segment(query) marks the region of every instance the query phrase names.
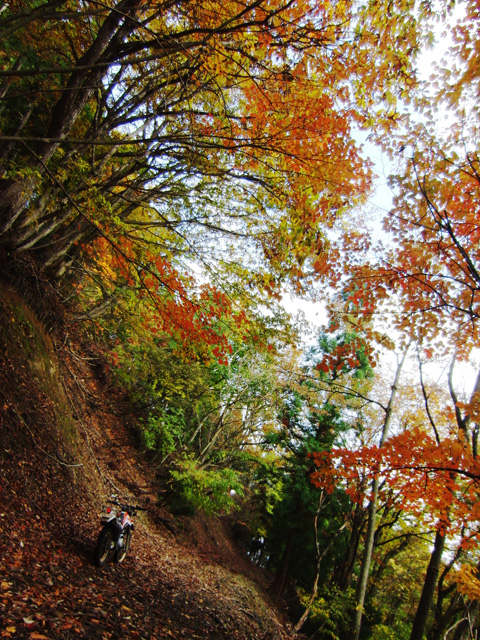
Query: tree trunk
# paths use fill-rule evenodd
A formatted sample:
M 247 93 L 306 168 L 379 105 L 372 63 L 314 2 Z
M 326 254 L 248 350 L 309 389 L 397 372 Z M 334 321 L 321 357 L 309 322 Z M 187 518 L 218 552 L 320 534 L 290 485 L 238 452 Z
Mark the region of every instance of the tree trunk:
M 345 523 L 332 535 L 326 548 L 325 548 L 321 554 L 319 548 L 318 531 L 317 527 L 318 521 L 318 517 L 323 501 L 321 497 L 319 509 L 315 517 L 315 535 L 317 559 L 316 566 L 316 572 L 311 594 L 306 608 L 303 614 L 294 628 L 295 632 L 297 632 L 301 629 L 308 618 L 317 594 L 320 575 L 321 563 L 324 558 L 330 550 L 339 535 L 346 527 L 348 523 Z
M 446 578 L 453 567 L 460 559 L 463 552 L 461 545 L 459 545 L 455 553 L 450 560 L 448 565 L 444 567 L 437 583 L 437 598 L 434 607 L 434 619 L 428 633 L 428 640 L 443 640 L 447 630 L 458 617 L 459 613 L 463 612 L 464 608 L 463 599 L 462 595 L 458 592 L 456 582 L 451 582 L 448 586 L 444 586 Z M 444 603 L 449 595 L 448 607 L 444 608 Z M 464 527 L 462 527 L 462 540 L 465 533 Z
M 334 575 L 332 579 L 333 584 L 337 585 L 342 590 L 346 590 L 351 584 L 354 569 L 357 557 L 360 539 L 366 522 L 366 514 L 363 505 L 356 503 L 353 515 L 351 519 L 351 531 L 346 551 L 343 559 L 335 569 Z
M 374 545 L 379 480 L 376 476 L 372 483 L 372 498 L 368 506 L 369 516 L 365 544 L 363 558 L 357 585 L 356 598 L 356 608 L 353 635 L 354 640 L 358 640 L 360 633 L 364 606 L 371 561 Z M 404 363 L 406 359 L 410 344 L 409 342 L 397 366 L 395 376 L 388 404 L 385 410 L 385 419 L 379 444 L 381 448 L 388 435 L 392 415 L 393 407 L 397 392 L 399 380 Z
M 456 630 L 453 640 L 470 640 L 471 638 L 475 638 L 478 636 L 474 632 L 478 631 L 480 620 L 480 604 L 478 601 L 474 601 L 469 604 L 464 620 L 461 621 Z
M 424 636 L 428 617 L 431 609 L 438 578 L 441 560 L 442 555 L 445 543 L 445 535 L 437 530 L 434 547 L 432 552 L 426 574 L 421 596 L 419 602 L 415 616 L 409 640 L 422 640 Z
M 57 140 L 62 138 L 68 133 L 101 80 L 108 73 L 108 68 L 100 68 L 92 71 L 91 67 L 99 62 L 109 50 L 109 46 L 121 28 L 121 23 L 133 15 L 142 0 L 122 0 L 106 17 L 89 48 L 78 61 L 77 70 L 72 73 L 60 97 L 52 111 L 52 116 L 46 138 L 51 140 L 46 140 L 40 153 L 43 163 L 48 162 L 58 145 Z M 133 22 L 125 31 L 125 36 L 134 26 Z
M 47 170 L 46 165 L 61 142 L 69 132 L 103 77 L 108 73 L 108 68 L 102 67 L 92 70 L 91 67 L 103 59 L 114 62 L 115 46 L 119 46 L 127 33 L 136 27 L 135 23 L 126 24 L 130 16 L 134 15 L 142 0 L 122 0 L 117 7 L 108 14 L 90 46 L 78 62 L 76 71 L 71 74 L 57 102 L 52 109 L 52 116 L 40 152 L 32 162 L 30 168 L 35 168 L 41 176 Z M 25 208 L 37 185 L 38 178 L 19 181 L 13 180 L 0 180 L 0 236 L 11 229 Z
M 281 564 L 273 582 L 269 587 L 269 591 L 274 599 L 275 604 L 284 592 L 287 581 L 294 540 L 294 532 L 290 531 L 287 541 Z
M 428 633 L 428 640 L 444 640 L 449 628 L 452 629 L 452 625 L 459 624 L 459 622 L 455 623 L 453 622 L 464 609 L 461 593 L 455 592 L 452 596 L 446 611 L 442 613 L 438 600 L 435 609 L 435 617 L 432 625 Z
M 18 182 L 12 179 L 0 179 L 0 236 L 4 234 L 10 230 L 26 205 L 26 203 L 35 186 L 34 180 L 30 180 L 24 179 L 23 182 Z
M 379 483 L 378 478 L 375 478 L 372 485 L 372 498 L 367 509 L 369 514 L 365 544 L 360 573 L 357 584 L 356 599 L 357 604 L 355 617 L 354 630 L 354 639 L 358 640 L 360 634 L 363 611 L 372 555 L 373 553 L 376 522 L 377 504 Z

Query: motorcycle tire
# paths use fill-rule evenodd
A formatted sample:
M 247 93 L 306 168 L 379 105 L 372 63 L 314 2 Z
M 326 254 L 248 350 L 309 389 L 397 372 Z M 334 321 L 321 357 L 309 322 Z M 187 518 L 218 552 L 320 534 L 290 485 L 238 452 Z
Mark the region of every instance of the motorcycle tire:
M 94 552 L 94 556 L 93 559 L 95 566 L 100 567 L 104 566 L 111 552 L 114 542 L 113 535 L 111 527 L 104 527 L 100 533 L 97 542 Z
M 132 534 L 130 528 L 124 535 L 123 544 L 121 548 L 116 550 L 115 555 L 115 562 L 119 563 L 123 562 L 128 552 L 130 545 Z

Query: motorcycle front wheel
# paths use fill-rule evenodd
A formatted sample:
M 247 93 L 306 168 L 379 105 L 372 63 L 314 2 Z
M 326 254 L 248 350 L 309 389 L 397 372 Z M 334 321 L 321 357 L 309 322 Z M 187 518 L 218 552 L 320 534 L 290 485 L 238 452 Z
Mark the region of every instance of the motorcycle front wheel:
M 132 534 L 130 528 L 124 535 L 123 544 L 121 548 L 116 550 L 115 555 L 115 562 L 119 563 L 123 562 L 128 552 L 130 545 Z
M 102 567 L 106 562 L 113 546 L 113 538 L 112 531 L 110 527 L 104 527 L 100 533 L 97 542 L 94 552 L 94 556 L 93 558 L 94 564 L 98 567 Z

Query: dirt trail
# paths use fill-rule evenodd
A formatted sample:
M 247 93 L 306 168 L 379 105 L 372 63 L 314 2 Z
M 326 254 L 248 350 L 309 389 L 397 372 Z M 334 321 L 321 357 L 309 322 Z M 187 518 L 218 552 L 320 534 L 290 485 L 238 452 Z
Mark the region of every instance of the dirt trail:
M 0 638 L 50 639 L 91 638 L 106 640 L 178 638 L 196 639 L 287 640 L 293 637 L 286 621 L 267 596 L 268 577 L 251 564 L 238 546 L 226 520 L 201 518 L 177 519 L 157 503 L 154 472 L 132 444 L 128 406 L 112 387 L 102 364 L 66 331 L 47 334 L 36 316 L 11 289 L 1 286 L 0 299 Z M 132 547 L 124 563 L 96 569 L 90 561 L 99 527 L 98 512 L 111 491 L 141 499 L 150 496 L 152 503 L 147 514 L 138 514 Z

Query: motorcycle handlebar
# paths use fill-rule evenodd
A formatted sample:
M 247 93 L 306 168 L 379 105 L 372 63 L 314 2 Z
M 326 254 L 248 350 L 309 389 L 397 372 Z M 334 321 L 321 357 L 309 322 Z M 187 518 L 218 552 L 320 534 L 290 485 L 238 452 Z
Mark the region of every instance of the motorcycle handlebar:
M 108 502 L 117 506 L 118 506 L 122 509 L 129 511 L 147 511 L 147 509 L 138 505 L 132 505 L 119 502 L 117 499 L 109 499 Z

